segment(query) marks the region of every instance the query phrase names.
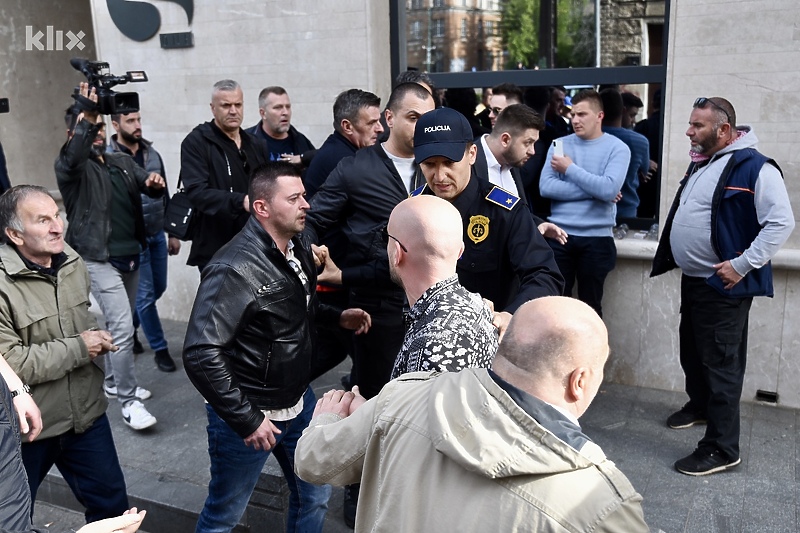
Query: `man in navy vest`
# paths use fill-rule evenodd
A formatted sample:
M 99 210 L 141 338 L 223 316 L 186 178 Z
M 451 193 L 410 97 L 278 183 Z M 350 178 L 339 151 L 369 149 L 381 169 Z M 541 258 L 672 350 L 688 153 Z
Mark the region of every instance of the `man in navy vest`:
M 753 296 L 773 296 L 771 259 L 789 236 L 794 226 L 794 218 L 781 172 L 776 163 L 756 150 L 757 138 L 749 126 L 736 126 L 735 109 L 726 99 L 716 97 L 696 99 L 686 133 L 690 140 L 692 162 L 679 188 L 668 216 L 655 258 L 651 277 L 678 267 L 682 269 L 681 288 L 680 359 L 686 379 L 687 404 L 667 419 L 668 426 L 676 430 L 707 422 L 706 432 L 693 453 L 675 463 L 676 471 L 697 476 L 726 470 L 739 464 L 739 407 L 746 362 L 748 318 Z

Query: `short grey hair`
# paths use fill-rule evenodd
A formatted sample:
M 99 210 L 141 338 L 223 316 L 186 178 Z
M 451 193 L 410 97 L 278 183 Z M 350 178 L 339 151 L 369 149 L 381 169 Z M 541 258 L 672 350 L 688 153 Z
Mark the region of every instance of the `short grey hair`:
M 217 82 L 213 85 L 212 92 L 212 99 L 215 94 L 219 92 L 232 92 L 242 88 L 241 87 L 238 82 L 230 79 L 224 79 Z
M 55 201 L 49 191 L 44 187 L 36 185 L 25 184 L 12 187 L 0 195 L 0 237 L 3 243 L 8 243 L 9 239 L 6 233 L 6 229 L 11 229 L 21 233 L 25 230 L 18 214 L 18 204 L 31 196 L 39 194 L 48 196 Z

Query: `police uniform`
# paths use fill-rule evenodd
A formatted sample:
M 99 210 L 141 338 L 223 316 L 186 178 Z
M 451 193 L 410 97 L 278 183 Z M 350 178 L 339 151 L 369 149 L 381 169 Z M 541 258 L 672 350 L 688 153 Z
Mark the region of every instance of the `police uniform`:
M 473 175 L 466 187 L 452 202 L 462 216 L 465 250 L 457 264 L 457 272 L 460 282 L 466 289 L 492 301 L 496 311 L 506 311 L 513 314 L 522 304 L 537 297 L 563 295 L 564 280 L 555 262 L 552 251 L 540 233 L 530 213 L 523 205 L 519 198 L 507 191 Z M 414 191 L 411 195 L 434 194 L 426 185 Z

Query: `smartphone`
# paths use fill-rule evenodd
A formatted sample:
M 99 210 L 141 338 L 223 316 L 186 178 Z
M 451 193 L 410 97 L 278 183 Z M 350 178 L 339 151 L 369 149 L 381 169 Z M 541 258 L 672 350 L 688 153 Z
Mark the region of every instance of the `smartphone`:
M 560 139 L 555 139 L 552 143 L 553 147 L 553 151 L 554 155 L 556 155 L 560 157 L 564 157 L 563 146 L 563 141 Z
M 7 98 L 0 98 L 0 113 L 8 113 L 10 109 L 9 106 L 9 99 Z

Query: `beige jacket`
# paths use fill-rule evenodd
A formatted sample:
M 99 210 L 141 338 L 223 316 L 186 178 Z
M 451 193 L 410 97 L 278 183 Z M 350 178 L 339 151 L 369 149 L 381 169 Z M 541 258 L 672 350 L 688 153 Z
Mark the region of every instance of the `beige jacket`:
M 314 418 L 299 441 L 295 457 L 297 475 L 310 482 L 342 485 L 361 481 L 355 531 L 398 532 L 516 532 L 648 532 L 641 509 L 641 497 L 626 478 L 594 443 L 589 442 L 580 453 L 554 436 L 523 411 L 484 369 L 467 369 L 457 373 L 433 374 L 409 373 L 386 385 L 380 394 L 343 421 L 328 413 Z
M 0 352 L 23 381 L 31 387 L 33 397 L 40 408 L 44 427 L 39 440 L 63 434 L 70 430 L 82 434 L 106 411 L 107 401 L 102 392 L 103 371 L 91 361 L 86 345 L 78 334 L 97 325 L 95 318 L 89 311 L 89 279 L 85 264 L 75 251 L 66 244 L 64 250 L 68 257 L 54 278 L 29 270 L 11 245 L 1 245 L 0 250 Z

